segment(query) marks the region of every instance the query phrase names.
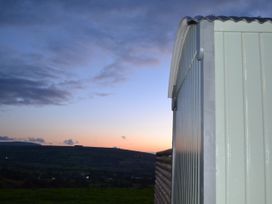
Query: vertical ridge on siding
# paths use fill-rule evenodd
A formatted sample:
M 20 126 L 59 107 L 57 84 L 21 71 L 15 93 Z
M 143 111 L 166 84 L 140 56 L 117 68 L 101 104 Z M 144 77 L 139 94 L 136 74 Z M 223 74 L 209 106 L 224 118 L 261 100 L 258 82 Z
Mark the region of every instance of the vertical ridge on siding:
M 245 159 L 244 178 L 245 180 L 244 184 L 245 198 L 245 204 L 247 204 L 247 186 L 248 178 L 247 180 L 248 174 L 248 158 L 247 160 L 248 152 L 248 129 L 247 125 L 248 121 L 248 112 L 246 96 L 247 86 L 246 88 L 245 82 L 247 78 L 247 70 L 245 65 L 245 61 L 246 57 L 244 55 L 244 33 L 241 33 L 240 37 L 241 41 L 241 45 L 240 43 L 241 48 L 242 74 L 242 88 L 243 96 L 242 94 L 243 100 L 243 123 L 244 133 L 243 138 L 244 136 L 244 153 Z
M 226 73 L 225 77 L 226 85 L 226 114 L 226 131 L 227 129 L 226 135 L 229 141 L 227 141 L 227 176 L 228 174 L 227 180 L 228 204 L 245 204 L 245 192 L 244 185 L 245 181 L 244 176 L 245 167 L 244 142 L 243 100 L 242 79 L 243 81 L 242 70 L 242 64 L 241 57 L 242 53 L 241 48 L 241 38 L 240 33 L 225 33 L 224 35 L 225 51 L 225 67 Z
M 200 197 L 201 190 L 200 173 L 201 175 L 200 168 L 200 161 L 201 157 L 200 153 L 201 145 L 201 137 L 198 136 L 201 135 L 201 130 L 200 128 L 196 129 L 198 130 L 196 135 L 197 139 L 197 152 L 196 150 L 197 157 L 197 185 L 197 198 L 198 198 L 196 203 L 200 204 L 201 202 L 201 195 Z M 198 84 L 197 89 L 198 90 L 202 89 L 201 88 L 201 82 L 200 84 L 201 77 L 201 73 L 200 71 L 201 67 L 200 63 L 197 62 L 197 66 L 196 66 L 198 71 L 197 72 L 198 79 L 196 83 Z M 197 114 L 199 114 L 201 110 L 201 106 L 200 93 L 197 93 L 197 96 L 196 101 L 198 102 L 196 106 L 197 110 Z M 201 117 L 198 117 L 198 118 L 196 121 L 197 124 L 201 124 Z
M 224 75 L 225 77 L 224 70 L 224 47 L 223 32 L 215 32 L 215 68 L 216 66 L 215 73 L 216 76 L 215 79 L 216 86 L 215 87 L 216 107 L 216 162 L 217 166 L 216 173 L 216 186 L 217 190 L 216 197 L 216 203 L 221 204 L 226 204 L 226 193 L 225 195 L 226 187 L 226 159 L 225 154 L 226 156 L 226 150 L 225 145 L 226 145 L 225 122 L 225 90 L 224 86 L 225 82 Z
M 192 194 L 194 195 L 192 199 L 192 202 L 193 204 L 196 203 L 197 198 L 196 200 L 197 190 L 196 192 L 197 184 L 197 172 L 196 174 L 197 159 L 195 151 L 196 149 L 196 136 L 195 136 L 197 133 L 195 128 L 193 128 L 193 134 L 192 132 L 193 140 L 193 153 L 192 151 L 193 157 L 193 166 L 192 164 L 193 176 L 194 174 L 192 182 L 195 185 L 191 186 L 194 188 L 192 189 L 193 193 Z M 193 111 L 193 118 L 192 123 L 197 120 L 196 114 L 197 112 L 196 108 L 194 108 Z M 193 69 L 193 81 L 196 82 L 197 78 L 197 73 L 195 69 Z M 196 106 L 197 104 L 196 100 L 193 100 L 193 107 L 197 107 Z M 193 89 L 196 90 L 197 88 L 197 87 L 196 83 L 193 83 Z M 196 92 L 193 92 L 194 96 L 192 96 L 196 99 L 197 97 Z M 194 68 L 196 66 L 196 62 L 194 60 L 193 65 Z M 194 36 L 194 42 L 193 42 L 195 45 L 195 38 Z
M 223 75 L 224 73 L 223 80 L 223 84 L 224 102 L 224 122 L 224 130 L 225 143 L 224 147 L 225 155 L 225 164 L 224 162 L 225 168 L 224 168 L 226 176 L 225 177 L 225 188 L 226 194 L 225 196 L 226 200 L 226 204 L 228 203 L 228 193 L 229 195 L 228 188 L 228 151 L 228 141 L 227 128 L 226 130 L 227 124 L 227 120 L 226 103 L 227 98 L 226 93 L 226 75 L 225 58 L 225 36 L 223 32 L 223 51 L 222 49 L 223 57 Z
M 272 90 L 271 92 L 272 82 L 271 78 L 272 74 L 272 59 L 271 55 L 272 51 L 272 33 L 261 33 L 260 36 L 261 37 L 260 42 L 261 53 L 262 73 L 262 82 L 263 98 L 264 120 L 264 128 L 265 150 L 265 160 L 266 176 L 265 174 L 266 182 L 266 204 L 268 204 L 272 203 L 272 147 L 272 128 L 271 124 L 272 118 L 272 106 L 271 108 L 272 100 Z
M 246 181 L 247 200 L 247 204 L 265 203 L 265 193 L 264 163 L 264 156 L 263 151 L 265 148 L 263 145 L 263 132 L 262 99 L 261 74 L 260 69 L 261 71 L 259 52 L 259 37 L 257 33 L 243 33 L 243 51 L 244 61 L 243 61 L 245 72 L 244 84 L 245 88 L 244 92 L 245 100 L 245 123 L 247 140 L 246 143 L 247 156 L 246 154 L 247 171 L 246 175 L 247 183 Z
M 263 155 L 264 161 L 263 165 L 264 169 L 264 184 L 265 188 L 264 192 L 265 198 L 264 196 L 265 202 L 265 204 L 267 204 L 267 195 L 266 188 L 267 184 L 266 179 L 266 165 L 265 161 L 266 155 L 266 142 L 265 133 L 265 129 L 264 106 L 264 98 L 263 81 L 263 67 L 261 58 L 262 58 L 261 40 L 261 36 L 259 32 L 258 34 L 258 47 L 259 53 L 260 73 L 260 77 L 261 95 L 261 104 L 262 120 L 263 136 L 262 134 L 263 140 Z

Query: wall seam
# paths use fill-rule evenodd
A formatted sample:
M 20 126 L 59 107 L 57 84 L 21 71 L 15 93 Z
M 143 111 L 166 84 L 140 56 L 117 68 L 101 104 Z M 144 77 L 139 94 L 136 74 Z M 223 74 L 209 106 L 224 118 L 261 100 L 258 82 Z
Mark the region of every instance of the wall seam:
M 241 39 L 241 49 L 242 67 L 242 81 L 243 99 L 243 113 L 244 137 L 245 142 L 244 149 L 244 153 L 245 161 L 244 159 L 245 165 L 245 173 L 244 177 L 245 181 L 245 202 L 246 204 L 248 199 L 247 197 L 248 175 L 248 160 L 247 162 L 248 156 L 248 131 L 247 126 L 248 122 L 247 118 L 247 103 L 245 99 L 246 97 L 246 89 L 245 84 L 246 78 L 245 65 L 244 46 L 244 34 L 242 31 L 240 35 Z
M 267 175 L 266 168 L 266 144 L 265 127 L 264 110 L 264 97 L 263 80 L 263 70 L 262 57 L 261 42 L 260 37 L 260 33 L 258 33 L 259 56 L 260 62 L 259 60 L 260 66 L 260 72 L 261 90 L 261 98 L 262 104 L 261 102 L 262 108 L 262 122 L 263 130 L 262 128 L 263 136 L 263 148 L 264 166 L 264 181 L 265 189 L 264 193 L 265 197 L 265 203 L 268 203 L 267 198 L 267 188 L 266 173 Z
M 227 133 L 227 115 L 226 106 L 227 101 L 226 90 L 226 78 L 225 61 L 225 34 L 226 33 L 222 32 L 223 44 L 223 62 L 224 80 L 224 126 L 225 144 L 225 157 L 226 155 L 225 164 L 225 195 L 225 203 L 228 204 L 228 193 L 229 195 L 228 188 L 228 163 L 229 163 L 228 159 L 229 152 L 228 154 L 229 149 L 228 144 L 229 139 Z

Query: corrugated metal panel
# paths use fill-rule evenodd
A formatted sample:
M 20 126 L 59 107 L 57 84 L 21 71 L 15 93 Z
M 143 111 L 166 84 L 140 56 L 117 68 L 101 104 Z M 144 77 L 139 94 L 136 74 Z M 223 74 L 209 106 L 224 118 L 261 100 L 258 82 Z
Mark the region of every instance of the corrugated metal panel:
M 271 89 L 272 85 L 271 79 L 272 73 L 272 33 L 260 33 L 258 29 L 254 31 L 254 25 L 251 26 L 252 32 L 239 32 L 239 30 L 225 32 L 219 31 L 215 32 L 215 43 L 216 103 L 216 163 L 217 173 L 216 177 L 217 193 L 217 203 L 224 204 L 253 204 L 253 203 L 272 204 L 272 199 L 271 195 L 272 189 L 272 159 L 271 155 L 272 147 L 272 93 Z
M 172 169 L 172 151 L 171 149 L 160 152 L 159 151 L 156 155 L 156 159 L 155 178 L 155 183 L 154 202 L 156 204 L 170 204 L 171 202 L 171 195 Z
M 186 37 L 186 41 L 184 45 L 181 60 L 180 67 L 177 79 L 177 109 L 174 115 L 174 137 L 175 141 L 173 144 L 174 156 L 173 187 L 173 203 L 180 204 L 178 203 L 191 204 L 200 203 L 200 171 L 201 149 L 201 82 L 201 75 L 200 62 L 196 59 L 197 55 L 197 30 L 196 26 L 191 26 Z

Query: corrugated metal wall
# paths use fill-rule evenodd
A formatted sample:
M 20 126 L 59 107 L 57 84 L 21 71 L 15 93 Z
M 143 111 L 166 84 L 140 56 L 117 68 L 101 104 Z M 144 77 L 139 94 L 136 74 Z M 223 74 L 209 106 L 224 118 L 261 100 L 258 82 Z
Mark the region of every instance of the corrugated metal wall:
M 217 195 L 217 204 L 272 204 L 272 78 L 272 33 L 261 31 L 268 26 L 253 23 L 249 24 L 242 22 L 238 23 L 228 22 L 215 27 L 215 68 L 216 112 L 216 165 L 217 173 L 216 177 Z M 232 30 L 232 24 L 236 29 Z M 269 25 L 271 31 L 271 22 Z
M 200 189 L 201 183 L 200 179 L 201 155 L 201 83 L 201 73 L 200 62 L 196 59 L 197 55 L 197 26 L 193 25 L 189 29 L 183 49 L 181 61 L 181 68 L 179 71 L 177 80 L 177 109 L 174 114 L 173 151 L 174 151 L 173 180 L 172 202 L 176 204 L 191 204 L 200 203 Z
M 169 149 L 164 151 L 158 152 L 156 154 L 155 177 L 154 198 L 154 204 L 170 204 L 171 202 L 171 192 L 172 172 L 172 149 Z

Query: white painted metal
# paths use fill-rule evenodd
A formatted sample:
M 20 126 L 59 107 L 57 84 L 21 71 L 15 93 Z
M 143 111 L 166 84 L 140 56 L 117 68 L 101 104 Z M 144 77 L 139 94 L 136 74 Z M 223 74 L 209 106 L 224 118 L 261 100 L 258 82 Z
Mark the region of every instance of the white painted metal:
M 262 24 L 257 21 L 249 23 L 244 21 L 236 22 L 229 20 L 230 21 L 225 21 L 215 20 L 214 23 L 214 29 L 215 31 L 228 32 L 262 32 L 260 33 L 268 32 L 272 32 L 272 28 L 271 24 L 272 24 L 270 21 L 263 23 Z
M 173 138 L 173 166 L 172 203 L 177 204 L 211 203 L 224 204 L 272 204 L 272 73 L 272 22 L 266 22 L 262 24 L 258 22 L 239 22 L 215 20 L 211 22 L 201 21 L 193 25 L 181 26 L 185 31 L 180 30 L 176 42 L 172 64 L 169 86 L 169 96 L 177 101 L 177 108 L 174 113 Z M 203 61 L 197 61 L 198 51 L 204 47 Z M 212 28 L 212 34 L 210 38 L 201 34 Z
M 272 73 L 272 24 L 268 22 L 263 24 L 255 23 L 232 23 L 215 22 L 215 75 L 216 82 L 215 86 L 216 92 L 216 146 L 217 156 L 216 160 L 217 176 L 217 203 L 228 204 L 251 204 L 255 203 L 270 204 L 272 203 L 271 195 L 272 191 L 272 160 L 271 156 L 272 146 L 272 85 L 271 81 Z M 224 26 L 226 23 L 226 31 Z

